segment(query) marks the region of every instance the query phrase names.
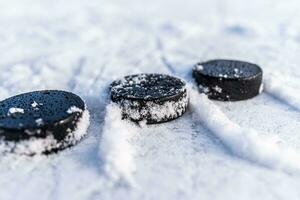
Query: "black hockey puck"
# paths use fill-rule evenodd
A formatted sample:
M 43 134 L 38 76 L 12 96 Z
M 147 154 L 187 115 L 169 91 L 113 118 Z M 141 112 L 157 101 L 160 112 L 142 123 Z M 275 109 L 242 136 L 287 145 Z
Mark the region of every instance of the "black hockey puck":
M 185 82 L 180 79 L 168 75 L 158 74 L 137 74 L 124 77 L 123 79 L 115 81 L 111 85 L 111 100 L 121 105 L 123 117 L 128 118 L 135 122 L 144 121 L 149 124 L 160 123 L 170 121 L 179 117 L 184 114 L 188 105 L 188 96 Z
M 262 82 L 263 74 L 262 70 L 258 65 L 246 62 L 241 61 L 227 60 L 213 60 L 206 62 L 200 63 L 195 66 L 193 70 L 193 76 L 199 86 L 201 92 L 207 94 L 210 99 L 225 101 L 236 101 L 249 99 L 254 97 L 258 95 L 262 91 L 263 87 Z
M 76 95 L 65 91 L 49 90 L 37 91 L 18 95 L 7 99 L 0 102 L 0 152 L 9 152 L 28 155 L 41 154 L 47 154 L 58 151 L 76 144 L 86 133 L 89 122 L 89 114 L 82 99 Z

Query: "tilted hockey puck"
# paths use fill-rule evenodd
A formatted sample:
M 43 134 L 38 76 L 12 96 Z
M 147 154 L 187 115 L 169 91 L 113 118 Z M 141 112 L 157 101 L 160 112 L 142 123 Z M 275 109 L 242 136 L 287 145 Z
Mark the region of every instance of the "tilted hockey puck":
M 123 79 L 115 81 L 111 85 L 111 97 L 112 101 L 117 103 L 121 106 L 124 118 L 128 118 L 136 122 L 145 121 L 150 124 L 165 122 L 178 118 L 184 114 L 188 105 L 188 96 L 185 82 L 180 79 L 168 75 L 158 74 L 137 74 L 124 77 Z
M 227 60 L 213 60 L 206 62 L 200 63 L 195 66 L 193 70 L 193 76 L 198 84 L 201 91 L 207 94 L 210 99 L 225 101 L 233 101 L 244 100 L 252 98 L 258 95 L 262 91 L 263 87 L 262 82 L 263 74 L 262 70 L 258 65 L 246 62 L 241 61 Z
M 38 91 L 22 94 L 12 97 L 0 102 L 0 152 L 5 153 L 9 152 L 26 155 L 45 154 L 56 152 L 76 144 L 86 133 L 89 123 L 89 114 L 82 99 L 76 95 L 65 91 L 49 90 Z

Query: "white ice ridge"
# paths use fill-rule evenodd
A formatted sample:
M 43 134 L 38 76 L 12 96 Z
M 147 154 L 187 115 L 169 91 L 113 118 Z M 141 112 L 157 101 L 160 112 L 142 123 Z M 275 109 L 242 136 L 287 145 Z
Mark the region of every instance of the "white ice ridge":
M 300 111 L 300 99 L 299 90 L 296 90 L 292 88 L 294 87 L 285 86 L 287 85 L 283 82 L 287 80 L 285 80 L 281 78 L 283 76 L 279 76 L 275 74 L 267 74 L 269 75 L 265 78 L 264 85 L 264 91 L 272 96 L 276 98 L 297 110 Z
M 197 91 L 192 89 L 190 92 L 190 104 L 191 108 L 203 125 L 207 127 L 214 135 L 218 137 L 225 146 L 235 155 L 246 160 L 260 164 L 260 165 L 274 169 L 279 169 L 288 173 L 300 173 L 300 154 L 291 148 L 283 145 L 280 145 L 276 139 L 272 137 L 264 137 L 252 129 L 242 127 L 230 120 L 221 110 L 221 109 L 208 99 L 206 95 L 201 94 Z
M 122 120 L 121 110 L 116 104 L 112 103 L 106 107 L 106 114 L 100 146 L 100 156 L 104 163 L 104 171 L 106 174 L 113 182 L 124 181 L 128 184 L 134 186 L 134 181 L 132 176 L 136 169 L 134 158 L 136 154 L 136 149 L 131 143 L 132 138 L 138 133 L 138 129 L 135 125 L 130 122 L 126 120 Z

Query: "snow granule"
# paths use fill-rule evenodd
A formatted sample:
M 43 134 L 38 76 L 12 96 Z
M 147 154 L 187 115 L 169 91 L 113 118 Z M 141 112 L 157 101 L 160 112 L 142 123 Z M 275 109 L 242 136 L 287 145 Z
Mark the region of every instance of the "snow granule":
M 35 121 L 38 126 L 40 126 L 44 124 L 44 122 L 42 118 L 38 118 L 40 119 L 36 119 Z
M 74 113 L 78 112 L 81 113 L 82 111 L 83 110 L 75 106 L 70 107 L 67 111 L 67 113 L 71 114 Z
M 35 101 L 30 105 L 34 108 L 36 108 L 39 104 Z
M 222 93 L 222 88 L 218 87 L 220 86 L 216 86 L 213 88 L 216 92 L 221 93 Z

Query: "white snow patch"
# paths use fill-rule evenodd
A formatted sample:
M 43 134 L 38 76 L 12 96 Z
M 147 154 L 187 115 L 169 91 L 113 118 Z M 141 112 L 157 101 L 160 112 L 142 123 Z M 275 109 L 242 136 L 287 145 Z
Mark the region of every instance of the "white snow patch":
M 263 82 L 260 86 L 259 90 L 259 94 L 261 94 L 264 90 L 264 85 Z
M 210 92 L 210 88 L 200 84 L 199 83 L 198 87 L 200 91 L 206 93 L 204 94 L 208 94 Z
M 241 75 L 238 75 L 243 72 L 240 72 L 238 68 L 234 68 L 234 77 L 238 77 L 237 78 Z
M 83 110 L 75 106 L 70 107 L 67 111 L 67 113 L 71 114 L 74 113 L 78 112 L 81 113 L 82 111 Z
M 36 108 L 39 104 L 35 101 L 30 105 L 34 108 Z
M 43 105 L 43 103 L 38 103 L 35 101 L 30 105 L 34 108 L 38 108 L 38 107 Z
M 90 124 L 90 115 L 88 110 L 86 109 L 85 109 L 82 114 L 82 116 L 78 123 L 76 128 L 75 131 L 71 132 L 70 136 L 67 140 L 73 144 L 75 144 L 84 137 L 87 133 L 88 128 Z
M 35 121 L 38 126 L 40 126 L 44 124 L 44 122 L 42 118 L 38 118 L 40 119 L 36 119 Z
M 8 114 L 9 115 L 16 113 L 19 113 L 24 114 L 24 109 L 20 108 L 13 107 L 9 109 Z
M 188 104 L 188 100 L 189 98 L 187 94 L 184 94 L 183 96 L 176 101 L 167 101 L 161 104 L 156 103 L 152 101 L 145 102 L 143 106 L 141 106 L 139 101 L 125 100 L 121 102 L 122 110 L 124 114 L 125 112 L 127 116 L 132 119 L 137 121 L 141 121 L 148 118 L 151 118 L 151 120 L 159 122 L 164 120 L 167 119 L 174 119 L 182 115 L 183 115 L 187 108 Z
M 126 120 L 122 120 L 121 110 L 118 105 L 112 103 L 107 106 L 107 113 L 105 118 L 105 122 L 100 146 L 100 157 L 104 162 L 104 170 L 107 175 L 115 182 L 123 180 L 129 184 L 134 185 L 134 181 L 132 176 L 136 169 L 134 158 L 136 154 L 136 149 L 131 143 L 132 138 L 138 133 L 138 128 L 132 123 Z
M 255 130 L 241 127 L 230 120 L 221 110 L 221 109 L 208 99 L 206 95 L 198 93 L 196 90 L 190 90 L 190 104 L 192 109 L 195 113 L 197 118 L 229 148 L 232 152 L 234 154 L 240 157 L 273 169 L 280 169 L 289 173 L 300 172 L 300 157 L 299 153 L 288 147 L 279 145 L 278 140 L 271 137 L 264 137 L 258 134 Z
M 228 75 L 226 74 L 219 74 L 219 77 L 228 78 Z
M 216 92 L 221 93 L 222 93 L 222 88 L 218 87 L 220 86 L 216 86 L 213 88 Z
M 196 68 L 197 70 L 202 71 L 204 69 L 203 65 L 199 64 L 196 66 Z

